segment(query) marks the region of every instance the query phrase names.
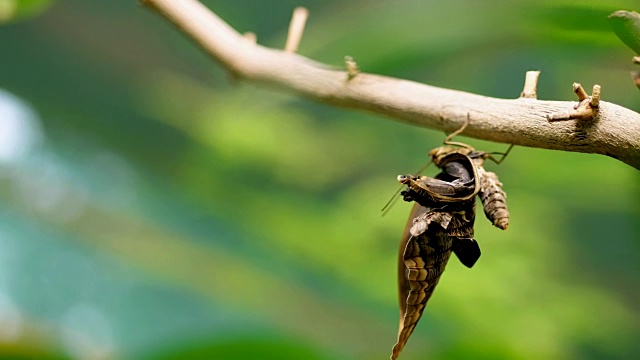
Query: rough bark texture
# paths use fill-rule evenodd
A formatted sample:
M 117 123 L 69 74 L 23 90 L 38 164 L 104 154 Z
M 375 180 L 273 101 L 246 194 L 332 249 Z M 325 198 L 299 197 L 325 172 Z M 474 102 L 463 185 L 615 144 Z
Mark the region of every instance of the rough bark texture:
M 571 110 L 578 102 L 543 101 L 530 98 L 500 99 L 435 87 L 411 81 L 364 73 L 350 76 L 346 70 L 336 70 L 299 55 L 261 46 L 240 34 L 196 0 L 143 0 L 145 4 L 155 9 L 170 20 L 214 58 L 239 78 L 277 86 L 310 98 L 334 105 L 367 110 L 420 126 L 449 131 L 459 129 L 469 116 L 470 123 L 464 132 L 466 136 L 492 141 L 531 147 L 607 155 L 640 169 L 640 114 L 609 102 L 601 101 L 595 118 L 550 123 L 546 116 Z

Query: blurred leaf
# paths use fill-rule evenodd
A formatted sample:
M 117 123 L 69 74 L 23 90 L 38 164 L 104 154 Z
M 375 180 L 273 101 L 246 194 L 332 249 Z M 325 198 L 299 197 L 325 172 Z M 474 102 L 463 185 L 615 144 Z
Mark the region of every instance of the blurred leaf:
M 323 359 L 327 356 L 321 356 L 319 352 L 296 342 L 285 339 L 274 339 L 272 334 L 263 334 L 254 338 L 248 337 L 240 337 L 225 341 L 215 341 L 192 344 L 189 346 L 183 346 L 146 357 L 147 360 L 167 360 L 190 359 L 229 359 L 240 360 L 267 359 L 290 360 L 306 359 L 311 360 Z
M 52 0 L 0 0 L 0 23 L 8 22 L 14 20 L 19 20 L 38 15 L 48 8 L 52 4 Z
M 622 41 L 625 44 L 639 55 L 640 55 L 640 14 L 634 11 L 627 11 L 619 10 L 609 16 L 610 22 L 613 29 L 616 34 Z
M 38 331 L 33 331 L 33 329 L 29 329 L 25 335 L 24 333 L 20 339 L 10 339 L 10 342 L 5 339 L 0 339 L 0 359 L 27 360 L 38 359 L 47 360 L 58 360 L 69 359 L 69 356 L 63 354 L 62 349 L 43 340 L 34 335 Z

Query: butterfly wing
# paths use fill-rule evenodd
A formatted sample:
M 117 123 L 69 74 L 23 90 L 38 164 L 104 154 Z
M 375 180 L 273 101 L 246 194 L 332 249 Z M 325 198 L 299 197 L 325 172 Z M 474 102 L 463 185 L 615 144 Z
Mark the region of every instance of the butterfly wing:
M 437 284 L 450 256 L 452 247 L 452 238 L 448 236 L 445 229 L 437 222 L 429 223 L 424 232 L 416 236 L 411 235 L 409 225 L 405 231 L 403 238 L 404 247 L 401 251 L 399 267 L 399 283 L 400 319 L 397 343 L 393 346 L 391 359 L 396 359 L 414 330 Z M 410 224 L 414 218 L 414 213 L 418 215 L 428 213 L 430 209 L 417 205 L 413 209 Z
M 406 312 L 406 300 L 410 290 L 410 287 L 408 279 L 406 275 L 406 266 L 404 262 L 404 255 L 407 244 L 411 238 L 410 228 L 412 227 L 414 219 L 428 212 L 429 209 L 418 204 L 419 203 L 414 203 L 414 205 L 409 216 L 409 219 L 405 228 L 400 245 L 398 260 L 398 289 L 400 313 L 401 320 Z
M 480 248 L 478 244 L 475 239 L 471 238 L 454 238 L 452 245 L 452 250 L 455 254 L 462 264 L 469 268 L 473 267 L 473 266 L 479 258 L 481 254 Z

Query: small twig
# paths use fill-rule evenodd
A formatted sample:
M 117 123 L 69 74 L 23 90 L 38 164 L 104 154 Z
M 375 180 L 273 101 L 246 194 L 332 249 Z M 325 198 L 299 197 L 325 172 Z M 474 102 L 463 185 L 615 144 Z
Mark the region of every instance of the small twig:
M 540 73 L 540 71 L 526 71 L 525 82 L 523 90 L 521 93 L 520 98 L 526 98 L 537 99 L 537 85 Z
M 578 97 L 579 101 L 582 101 L 588 98 L 588 95 L 581 85 L 580 83 L 573 83 L 573 90 L 576 94 Z
M 296 7 L 293 12 L 292 18 L 290 24 L 288 32 L 285 46 L 284 51 L 288 53 L 295 53 L 297 50 L 301 40 L 304 30 L 307 18 L 309 13 L 307 9 L 303 7 Z
M 631 76 L 633 81 L 636 86 L 640 89 L 640 72 L 639 72 L 633 71 L 635 72 L 631 72 Z
M 256 44 L 257 42 L 257 35 L 253 32 L 245 32 L 244 34 L 243 32 L 243 37 L 248 41 L 253 44 Z
M 590 104 L 591 108 L 595 109 L 599 107 L 600 97 L 601 86 L 596 84 L 597 85 L 594 85 L 592 89 L 592 93 L 589 104 Z
M 600 102 L 600 85 L 594 85 L 592 92 L 592 96 L 590 97 L 579 83 L 573 83 L 573 90 L 576 94 L 579 100 L 579 103 L 573 106 L 573 109 L 561 112 L 554 113 L 547 115 L 547 120 L 550 122 L 562 121 L 580 119 L 593 119 L 595 116 L 598 110 Z
M 353 57 L 349 56 L 345 56 L 344 58 L 345 64 L 347 70 L 348 80 L 350 80 L 357 76 L 360 72 L 360 69 L 357 63 Z
M 547 118 L 549 122 L 553 122 L 562 121 L 582 119 L 592 118 L 592 112 L 584 109 L 576 109 L 574 110 L 568 110 L 565 112 L 560 112 L 548 115 Z

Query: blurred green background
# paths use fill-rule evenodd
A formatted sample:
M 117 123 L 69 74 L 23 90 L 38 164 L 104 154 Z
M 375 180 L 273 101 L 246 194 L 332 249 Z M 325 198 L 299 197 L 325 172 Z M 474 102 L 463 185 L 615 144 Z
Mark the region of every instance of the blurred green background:
M 396 122 L 373 114 L 337 109 L 235 80 L 165 20 L 133 1 L 66 0 L 0 1 L 0 353 L 1 358 L 162 359 L 387 359 L 397 333 L 396 255 L 410 204 L 399 204 L 384 218 L 379 211 L 397 189 L 396 175 L 415 171 L 427 161 L 426 151 L 440 144 L 445 134 Z M 512 226 L 505 233 L 495 228 L 478 212 L 476 232 L 484 255 L 471 271 L 453 259 L 401 359 L 640 359 L 640 172 L 620 162 L 601 156 L 516 147 L 502 165 L 486 165 L 500 176 L 508 195 Z M 632 53 L 610 32 L 606 17 L 615 10 L 637 8 L 637 1 L 430 1 L 208 0 L 203 2 L 241 32 L 254 31 L 260 44 L 282 48 L 292 9 L 299 4 L 309 8 L 310 16 L 299 53 L 337 67 L 346 54 L 355 57 L 362 70 L 495 97 L 517 98 L 527 70 L 540 70 L 539 99 L 574 100 L 571 82 L 602 85 L 603 100 L 640 110 L 640 94 L 629 79 Z M 507 146 L 459 137 L 485 151 L 503 151 Z

